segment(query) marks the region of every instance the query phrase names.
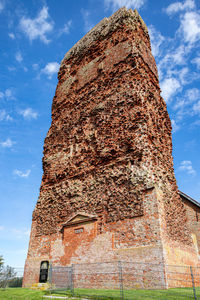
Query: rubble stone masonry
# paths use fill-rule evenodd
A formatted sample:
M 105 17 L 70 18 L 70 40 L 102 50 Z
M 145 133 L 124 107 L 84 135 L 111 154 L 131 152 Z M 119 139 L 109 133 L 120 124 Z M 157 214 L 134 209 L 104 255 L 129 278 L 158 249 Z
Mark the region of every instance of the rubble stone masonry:
M 150 41 L 147 28 L 137 11 L 122 8 L 109 18 L 105 18 L 68 51 L 61 64 L 58 76 L 58 83 L 52 106 L 52 122 L 44 143 L 43 175 L 39 198 L 34 211 L 29 248 L 25 269 L 24 286 L 28 286 L 37 281 L 38 274 L 32 274 L 31 265 L 38 269 L 42 260 L 48 260 L 57 265 L 68 265 L 72 263 L 98 261 L 123 259 L 132 261 L 159 262 L 170 263 L 175 249 L 178 253 L 177 263 L 194 262 L 198 258 L 187 221 L 186 209 L 179 196 L 173 169 L 171 125 L 165 102 L 161 97 L 156 63 L 152 55 Z M 177 262 L 174 256 L 173 263 Z

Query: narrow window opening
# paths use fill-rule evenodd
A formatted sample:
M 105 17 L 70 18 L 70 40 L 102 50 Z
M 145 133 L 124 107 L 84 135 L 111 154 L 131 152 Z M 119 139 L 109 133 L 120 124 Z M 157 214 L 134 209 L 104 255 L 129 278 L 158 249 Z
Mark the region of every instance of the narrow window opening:
M 198 223 L 199 218 L 197 210 L 196 213 L 196 220 Z
M 74 230 L 76 234 L 79 234 L 83 232 L 85 230 L 82 228 L 77 228 Z

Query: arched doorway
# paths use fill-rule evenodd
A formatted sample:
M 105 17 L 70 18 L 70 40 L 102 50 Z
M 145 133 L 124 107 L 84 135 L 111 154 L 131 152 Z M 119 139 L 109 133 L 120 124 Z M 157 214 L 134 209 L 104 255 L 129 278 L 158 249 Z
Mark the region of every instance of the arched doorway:
M 49 261 L 42 261 L 40 267 L 40 272 L 39 281 L 40 283 L 44 283 L 47 282 L 48 277 Z

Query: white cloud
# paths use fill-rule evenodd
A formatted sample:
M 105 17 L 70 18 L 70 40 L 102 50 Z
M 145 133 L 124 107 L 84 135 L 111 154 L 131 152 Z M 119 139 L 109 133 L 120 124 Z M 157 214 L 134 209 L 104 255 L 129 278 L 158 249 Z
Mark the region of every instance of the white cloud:
M 4 92 L 0 92 L 0 99 L 6 98 L 7 100 L 11 100 L 15 99 L 14 93 L 12 88 L 10 88 L 6 89 Z
M 15 99 L 14 93 L 12 88 L 8 88 L 10 89 L 6 89 L 3 94 L 3 97 L 7 99 L 7 100 L 11 100 Z
M 11 39 L 15 39 L 15 37 L 14 33 L 10 33 L 8 34 Z
M 150 37 L 151 43 L 152 52 L 154 56 L 159 56 L 160 52 L 160 47 L 164 40 L 165 40 L 164 36 L 162 36 L 160 32 L 156 30 L 156 28 L 152 25 L 150 25 L 148 29 Z
M 64 26 L 64 28 L 59 31 L 59 35 L 65 34 L 69 34 L 72 23 L 72 20 L 69 20 Z
M 32 65 L 33 70 L 38 70 L 39 66 L 36 62 L 35 64 Z
M 170 63 L 173 63 L 173 67 L 175 65 L 182 65 L 186 63 L 186 61 L 185 57 L 189 50 L 185 45 L 182 44 L 177 47 L 178 48 L 172 49 L 170 49 L 166 55 L 163 58 L 161 62 L 162 64 L 166 66 Z M 168 46 L 169 48 L 169 45 Z
M 189 160 L 185 160 L 181 162 L 179 167 L 178 168 L 179 171 L 185 171 L 189 174 L 191 175 L 195 175 L 196 173 L 197 172 L 193 169 L 192 162 Z
M 9 138 L 7 138 L 4 142 L 0 142 L 0 145 L 4 148 L 10 148 L 16 143 L 14 142 Z
M 193 43 L 200 39 L 200 14 L 197 13 L 197 12 L 191 11 L 193 12 L 186 12 L 181 18 L 181 23 L 179 31 L 180 32 L 183 34 L 185 42 L 192 43 Z
M 185 47 L 182 45 L 181 45 L 176 49 L 175 50 L 173 54 L 173 59 L 176 64 L 185 64 L 185 57 L 184 57 L 186 53 Z
M 23 60 L 23 58 L 21 52 L 18 51 L 15 55 L 15 58 L 17 62 L 21 63 Z
M 186 90 L 185 95 L 180 98 L 180 99 L 178 98 L 173 108 L 175 110 L 177 110 L 177 112 L 179 119 L 183 117 L 185 115 L 194 115 L 199 113 L 200 111 L 198 108 L 199 106 L 198 101 L 199 103 L 200 95 L 200 90 L 196 88 L 194 88 Z
M 174 119 L 171 120 L 172 128 L 172 132 L 174 133 L 180 129 L 180 127 Z
M 91 30 L 94 26 L 95 25 L 91 22 L 90 17 L 90 13 L 91 15 L 90 11 L 83 9 L 82 8 L 81 12 L 83 16 L 84 24 L 84 31 L 87 32 Z
M 31 236 L 30 235 L 30 230 L 23 228 L 25 229 L 19 229 L 14 228 L 10 229 L 10 232 L 16 236 L 18 238 L 22 238 Z
M 176 22 L 179 23 L 178 29 L 172 37 L 163 37 L 161 33 L 154 28 L 150 26 L 150 31 L 149 31 L 151 40 L 153 53 L 156 57 L 161 89 L 163 98 L 165 99 L 174 111 L 174 117 L 172 120 L 172 125 L 173 133 L 180 129 L 182 125 L 187 123 L 181 121 L 195 116 L 199 117 L 200 111 L 200 89 L 191 88 L 187 90 L 186 89 L 192 82 L 199 80 L 200 76 L 199 72 L 195 70 L 194 66 L 200 69 L 200 56 L 197 51 L 197 47 L 199 46 L 200 38 L 200 11 L 196 9 L 194 1 L 180 0 L 173 3 L 167 9 L 168 14 L 179 13 L 178 17 L 176 17 Z M 184 90 L 184 94 L 180 93 Z M 192 67 L 191 63 L 195 64 Z
M 0 121 L 5 121 L 3 120 L 8 121 L 12 121 L 13 119 L 9 114 L 8 115 L 4 109 L 2 110 L 0 110 Z
M 200 99 L 198 102 L 194 104 L 192 108 L 194 113 L 197 114 L 195 113 L 200 113 Z
M 162 92 L 162 96 L 166 102 L 168 102 L 172 99 L 169 99 L 176 94 L 181 88 L 180 82 L 175 78 L 171 77 L 172 78 L 167 78 L 162 81 L 160 85 L 161 87 Z
M 23 17 L 20 21 L 20 26 L 23 32 L 26 34 L 30 41 L 32 41 L 36 39 L 39 39 L 45 43 L 49 43 L 50 41 L 51 40 L 47 39 L 47 33 L 51 32 L 53 28 L 53 22 L 49 20 L 48 7 L 44 6 L 39 13 L 38 16 L 34 19 L 27 18 Z
M 45 67 L 41 70 L 41 73 L 43 73 L 47 75 L 49 79 L 51 79 L 53 75 L 59 71 L 59 69 L 60 65 L 56 62 L 51 62 L 47 63 Z
M 177 13 L 177 12 L 186 10 L 190 10 L 195 8 L 195 2 L 192 0 L 187 0 L 184 2 L 175 2 L 169 5 L 166 9 L 166 11 L 168 15 L 172 15 L 173 13 Z
M 181 44 L 177 47 L 174 49 L 175 40 L 171 40 L 172 45 L 170 45 L 170 40 L 169 42 L 166 49 L 162 49 L 165 54 L 161 56 L 161 57 L 158 62 L 158 71 L 160 79 L 161 80 L 168 77 L 173 77 L 175 76 L 182 84 L 185 83 L 185 78 L 187 74 L 186 82 L 188 83 L 189 82 L 188 78 L 188 74 L 189 70 L 187 67 L 182 68 L 181 70 L 176 67 L 178 67 L 182 65 L 187 65 L 187 56 L 190 50 L 190 47 L 186 47 L 185 45 Z
M 12 98 L 12 90 L 10 89 L 6 89 L 5 92 L 5 97 L 8 98 Z
M 17 169 L 16 168 L 13 172 L 13 174 L 18 176 L 22 178 L 28 178 L 31 172 L 31 170 L 30 169 L 24 172 L 21 171 Z
M 8 121 L 13 121 L 13 118 L 8 114 L 7 113 L 5 120 Z
M 191 124 L 191 127 L 200 126 L 200 120 L 197 120 Z
M 200 57 L 196 57 L 196 58 L 192 60 L 193 61 L 191 62 L 196 64 L 198 69 L 200 69 Z
M 24 110 L 22 110 L 18 113 L 24 117 L 24 119 L 30 120 L 33 119 L 37 119 L 38 115 L 37 111 L 36 113 L 32 108 L 28 108 Z
M 188 103 L 191 103 L 199 99 L 200 97 L 200 90 L 196 88 L 191 88 L 193 89 L 190 89 L 186 91 L 186 95 L 185 96 L 188 101 Z
M 146 0 L 104 0 L 105 7 L 108 9 L 111 7 L 112 10 L 115 10 L 124 6 L 128 8 L 139 9 L 145 4 Z
M 2 226 L 0 226 L 0 231 L 4 231 L 4 234 L 8 237 L 15 238 L 19 239 L 17 238 L 25 238 L 30 236 L 30 230 L 26 228 L 19 228 L 21 229 L 15 228 L 9 228 Z
M 12 72 L 16 71 L 16 68 L 11 66 L 9 66 L 7 67 L 10 72 Z
M 184 68 L 180 69 L 182 70 L 177 70 L 177 74 L 179 78 L 182 85 L 190 83 L 190 75 L 188 75 L 189 71 L 190 70 L 186 67 Z
M 4 2 L 2 1 L 0 1 L 0 14 L 4 8 Z

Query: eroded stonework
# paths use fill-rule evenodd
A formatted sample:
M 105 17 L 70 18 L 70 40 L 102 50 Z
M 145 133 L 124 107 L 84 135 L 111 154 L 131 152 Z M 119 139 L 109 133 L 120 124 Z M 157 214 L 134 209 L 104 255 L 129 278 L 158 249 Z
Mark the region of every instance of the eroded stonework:
M 167 243 L 169 248 L 182 247 L 196 259 L 196 254 L 187 221 L 186 210 L 178 194 L 173 168 L 172 151 L 171 124 L 165 103 L 161 96 L 156 65 L 151 52 L 150 40 L 146 26 L 137 11 L 127 10 L 123 8 L 109 18 L 105 18 L 74 46 L 63 59 L 58 76 L 59 80 L 52 106 L 52 123 L 44 142 L 43 175 L 39 198 L 33 214 L 33 223 L 26 268 L 33 257 L 42 257 L 58 264 L 66 265 L 74 262 L 91 261 L 90 253 L 96 253 L 96 247 L 103 242 L 107 245 L 104 251 L 98 250 L 98 256 L 101 261 L 105 255 L 112 260 L 124 257 L 123 248 L 131 248 L 127 258 L 131 260 L 138 256 L 138 247 L 149 246 L 147 250 L 149 258 L 145 258 L 145 250 L 141 251 L 140 260 L 155 259 L 156 252 L 158 261 L 167 260 L 167 255 L 163 249 Z M 74 232 L 74 227 L 63 227 L 67 220 L 77 213 L 85 213 L 96 216 L 96 220 L 85 224 L 82 239 L 78 239 Z

